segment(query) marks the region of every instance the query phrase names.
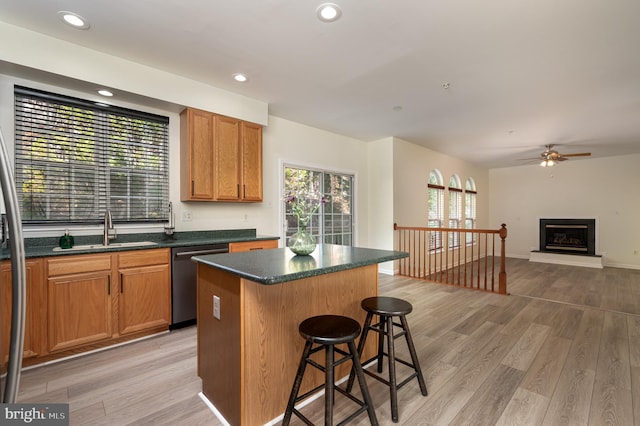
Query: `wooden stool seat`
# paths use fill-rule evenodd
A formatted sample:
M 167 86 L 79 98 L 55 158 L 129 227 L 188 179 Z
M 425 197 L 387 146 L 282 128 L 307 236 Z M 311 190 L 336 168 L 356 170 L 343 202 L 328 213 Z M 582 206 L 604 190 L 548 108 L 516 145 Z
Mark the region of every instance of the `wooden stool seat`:
M 392 297 L 372 297 L 365 299 L 361 302 L 361 306 L 365 311 L 380 315 L 388 315 L 395 316 L 406 315 L 412 312 L 412 305 L 408 302 L 404 300 Z
M 404 300 L 391 297 L 373 297 L 362 300 L 361 305 L 367 314 L 358 346 L 358 354 L 362 355 L 369 331 L 378 332 L 378 350 L 376 355 L 370 359 L 362 362 L 365 366 L 376 359 L 377 363 L 377 372 L 381 374 L 383 357 L 387 355 L 388 361 L 389 376 L 388 380 L 380 375 L 365 369 L 363 372 L 390 387 L 390 393 L 392 422 L 398 422 L 398 409 L 397 390 L 413 379 L 417 378 L 422 395 L 427 396 L 427 391 L 407 321 L 405 316 L 413 311 L 412 305 Z M 401 336 L 405 337 L 411 358 L 411 363 L 395 356 L 394 340 Z M 413 373 L 399 383 L 396 374 L 396 361 L 413 369 Z M 352 370 L 345 390 L 349 393 L 354 383 L 355 372 Z M 372 325 L 373 315 L 379 315 L 379 322 Z M 402 330 L 398 333 L 394 333 L 394 326 Z M 387 344 L 387 352 L 384 351 L 385 336 Z M 394 316 L 400 319 L 399 323 L 393 321 Z
M 305 339 L 314 343 L 329 345 L 330 344 L 336 345 L 353 341 L 359 336 L 361 329 L 358 322 L 348 317 L 331 315 L 322 316 L 309 318 L 303 321 L 299 327 L 299 332 Z
M 361 329 L 359 323 L 351 318 L 333 315 L 322 315 L 306 319 L 299 325 L 299 332 L 306 342 L 282 423 L 284 426 L 289 425 L 293 413 L 307 424 L 313 424 L 302 413 L 295 408 L 295 404 L 324 388 L 325 394 L 325 425 L 333 425 L 334 391 L 337 391 L 359 405 L 359 409 L 339 423 L 344 424 L 353 419 L 363 412 L 367 411 L 371 425 L 378 425 L 373 406 L 364 376 L 358 353 L 355 346 L 355 340 L 360 334 Z M 335 367 L 349 360 L 352 360 L 352 373 L 358 378 L 363 400 L 357 398 L 348 392 L 335 385 L 334 371 Z M 298 395 L 307 364 L 325 372 L 325 383 L 320 385 L 301 395 Z M 311 355 L 321 350 L 325 350 L 325 362 L 324 366 L 311 359 Z M 339 344 L 348 344 L 348 353 L 334 346 Z M 339 359 L 334 361 L 334 352 L 343 356 Z

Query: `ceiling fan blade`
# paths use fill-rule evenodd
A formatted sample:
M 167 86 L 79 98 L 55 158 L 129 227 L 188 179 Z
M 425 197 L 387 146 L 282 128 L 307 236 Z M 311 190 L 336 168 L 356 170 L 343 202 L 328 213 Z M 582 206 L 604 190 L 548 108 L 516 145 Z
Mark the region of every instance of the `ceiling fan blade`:
M 576 157 L 585 156 L 589 156 L 592 154 L 590 153 L 576 153 L 572 154 L 560 154 L 564 157 Z

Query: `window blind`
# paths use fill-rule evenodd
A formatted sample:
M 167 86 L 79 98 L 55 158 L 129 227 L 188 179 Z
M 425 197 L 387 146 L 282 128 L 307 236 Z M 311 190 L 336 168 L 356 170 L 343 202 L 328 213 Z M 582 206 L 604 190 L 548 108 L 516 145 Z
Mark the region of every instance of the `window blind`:
M 115 222 L 158 222 L 167 220 L 169 196 L 168 143 L 168 118 L 123 108 L 16 86 L 14 90 L 15 100 L 15 161 L 17 190 L 24 224 L 47 223 L 94 223 L 102 221 L 105 210 L 110 209 Z

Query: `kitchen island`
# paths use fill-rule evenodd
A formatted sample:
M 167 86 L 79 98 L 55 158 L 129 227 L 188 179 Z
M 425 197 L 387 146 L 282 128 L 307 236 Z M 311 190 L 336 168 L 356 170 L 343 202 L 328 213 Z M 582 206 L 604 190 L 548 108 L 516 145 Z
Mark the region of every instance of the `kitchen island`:
M 306 318 L 317 315 L 332 314 L 349 316 L 363 323 L 365 315 L 359 304 L 363 298 L 378 295 L 378 264 L 409 256 L 401 252 L 322 244 L 310 256 L 295 256 L 286 248 L 239 253 L 220 254 L 193 257 L 197 264 L 198 296 L 198 375 L 202 378 L 203 394 L 231 425 L 264 425 L 284 413 L 305 340 L 299 335 L 298 326 Z M 309 369 L 303 382 L 302 393 L 323 382 L 324 378 L 320 371 Z M 336 373 L 337 378 L 347 374 L 351 363 L 344 363 Z M 365 348 L 365 355 L 373 355 L 375 342 L 371 340 L 372 345 Z

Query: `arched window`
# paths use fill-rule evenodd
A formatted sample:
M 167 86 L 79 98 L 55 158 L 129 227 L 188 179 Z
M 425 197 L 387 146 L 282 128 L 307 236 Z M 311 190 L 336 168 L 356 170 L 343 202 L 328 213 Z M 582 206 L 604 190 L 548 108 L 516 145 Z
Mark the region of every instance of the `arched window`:
M 442 174 L 439 170 L 435 169 L 429 173 L 428 190 L 428 227 L 443 227 L 444 223 L 444 187 Z M 430 250 L 437 250 L 442 248 L 442 236 L 440 232 L 433 232 L 430 243 Z
M 465 228 L 471 229 L 475 229 L 477 225 L 476 222 L 476 201 L 477 195 L 476 186 L 475 182 L 473 178 L 469 177 L 466 181 L 465 186 Z M 474 234 L 467 234 L 467 243 L 469 244 L 475 241 Z
M 448 190 L 449 196 L 449 228 L 460 228 L 462 223 L 462 188 L 460 178 L 455 174 L 450 177 Z M 454 233 L 450 233 L 449 243 L 449 247 L 458 247 L 460 244 L 458 233 L 452 232 Z

